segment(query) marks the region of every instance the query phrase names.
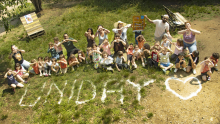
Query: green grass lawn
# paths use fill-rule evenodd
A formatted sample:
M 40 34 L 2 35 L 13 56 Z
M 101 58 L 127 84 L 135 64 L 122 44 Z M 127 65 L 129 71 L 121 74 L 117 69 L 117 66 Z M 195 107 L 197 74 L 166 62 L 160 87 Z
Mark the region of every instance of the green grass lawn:
M 131 73 L 124 70 L 120 72 L 115 71 L 114 73 L 106 72 L 97 73 L 92 64 L 87 65 L 88 72 L 83 71 L 86 65 L 81 65 L 78 70 L 61 76 L 42 77 L 36 76 L 32 76 L 29 80 L 29 84 L 25 84 L 25 88 L 16 89 L 16 93 L 12 94 L 8 88 L 6 80 L 1 78 L 0 91 L 0 117 L 2 122 L 17 123 L 21 122 L 34 123 L 107 123 L 122 121 L 126 122 L 126 118 L 132 118 L 140 114 L 138 110 L 145 108 L 137 102 L 137 89 L 125 82 L 129 79 L 137 84 L 143 85 L 147 81 L 151 79 L 155 79 L 155 83 L 161 90 L 165 90 L 164 80 L 165 76 L 161 70 L 142 68 L 140 60 L 138 63 L 138 69 Z M 24 59 L 29 61 L 35 59 L 39 56 L 50 56 L 47 52 L 49 42 L 53 42 L 53 38 L 58 37 L 61 41 L 63 38 L 63 34 L 66 33 L 78 41 L 78 43 L 73 44 L 78 48 L 84 51 L 86 50 L 87 42 L 84 34 L 87 29 L 91 27 L 96 32 L 97 26 L 102 25 L 111 32 L 108 36 L 110 43 L 113 39 L 113 24 L 119 20 L 128 23 L 132 23 L 132 16 L 143 15 L 147 14 L 150 19 L 160 19 L 160 16 L 166 13 L 163 8 L 159 3 L 155 4 L 151 2 L 146 2 L 142 0 L 135 1 L 117 0 L 109 2 L 104 0 L 88 0 L 67 7 L 57 6 L 56 7 L 52 4 L 43 4 L 44 10 L 39 18 L 40 21 L 45 30 L 46 34 L 42 36 L 27 42 L 26 33 L 22 24 L 18 25 L 10 32 L 6 35 L 0 37 L 0 72 L 5 72 L 7 68 L 13 68 L 14 62 L 8 59 L 11 45 L 14 44 L 27 52 L 23 54 Z M 185 17 L 190 20 L 198 19 L 204 17 L 213 17 L 220 14 L 219 5 L 205 5 L 207 2 L 203 0 L 204 4 L 202 7 L 200 4 L 194 5 L 191 3 L 177 7 L 167 6 L 174 12 L 178 11 Z M 106 87 L 110 90 L 114 89 L 119 91 L 123 85 L 124 105 L 119 101 L 121 94 L 117 92 L 108 94 L 104 104 L 101 100 L 105 81 L 109 81 Z M 147 22 L 146 28 L 142 33 L 151 46 L 154 42 L 154 37 L 155 25 Z M 79 105 L 75 103 L 76 100 L 81 101 L 93 98 L 93 86 L 90 81 L 96 86 L 96 97 L 87 103 Z M 33 104 L 39 96 L 41 98 L 34 107 L 20 106 L 19 102 L 26 89 L 28 89 L 21 104 L 28 105 Z M 140 92 L 143 100 L 150 92 L 150 87 L 147 86 L 142 88 Z M 127 34 L 129 43 L 135 43 L 134 34 L 129 27 Z M 35 9 L 30 3 L 27 9 L 23 11 L 20 15 L 33 11 Z M 143 119 L 144 122 L 153 117 L 153 113 L 148 113 L 146 119 Z M 59 90 L 63 93 L 62 102 L 58 104 L 61 99 Z M 173 31 L 172 37 L 180 37 Z M 56 83 L 52 87 L 51 92 L 50 89 L 52 83 Z M 26 111 L 26 116 L 21 113 Z M 98 38 L 95 42 L 98 43 Z M 77 96 L 80 90 L 79 97 Z

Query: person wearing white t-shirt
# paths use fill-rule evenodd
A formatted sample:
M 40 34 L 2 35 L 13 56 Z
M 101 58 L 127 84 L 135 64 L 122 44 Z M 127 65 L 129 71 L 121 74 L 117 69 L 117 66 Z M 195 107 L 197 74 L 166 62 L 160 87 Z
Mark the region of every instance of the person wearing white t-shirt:
M 159 41 L 159 43 L 162 39 L 162 37 L 166 32 L 167 34 L 169 39 L 172 40 L 172 36 L 170 35 L 169 28 L 169 23 L 168 25 L 167 21 L 169 18 L 169 16 L 167 15 L 162 16 L 162 19 L 160 20 L 156 19 L 158 20 L 152 20 L 147 17 L 147 15 L 144 15 L 145 17 L 148 21 L 148 22 L 153 23 L 156 25 L 155 34 L 154 32 L 155 40 L 155 41 Z
M 171 70 L 173 65 L 174 64 L 170 63 L 170 58 L 169 60 L 170 51 L 172 54 L 172 51 L 168 49 L 165 47 L 164 47 L 159 55 L 160 59 L 160 67 L 164 72 L 165 74 L 167 70 L 170 69 Z

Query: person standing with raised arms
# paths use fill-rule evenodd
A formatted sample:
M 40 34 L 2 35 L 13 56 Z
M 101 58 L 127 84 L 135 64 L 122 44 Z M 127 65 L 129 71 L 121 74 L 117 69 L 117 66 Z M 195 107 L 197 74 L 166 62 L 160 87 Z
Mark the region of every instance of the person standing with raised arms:
M 168 25 L 167 20 L 170 18 L 168 17 L 170 16 L 166 15 L 161 16 L 161 20 L 155 19 L 157 20 L 152 20 L 147 17 L 147 15 L 144 15 L 144 17 L 149 21 L 147 22 L 154 23 L 156 25 L 155 34 L 154 32 L 155 40 L 156 41 L 157 41 L 161 42 L 162 38 L 162 36 L 166 33 L 168 35 L 168 39 L 172 41 L 172 36 L 170 35 L 169 28 L 169 23 Z

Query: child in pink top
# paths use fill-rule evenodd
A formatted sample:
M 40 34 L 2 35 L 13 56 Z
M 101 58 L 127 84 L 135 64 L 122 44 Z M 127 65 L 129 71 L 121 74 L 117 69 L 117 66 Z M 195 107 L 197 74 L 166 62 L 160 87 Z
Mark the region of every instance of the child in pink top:
M 133 43 L 130 43 L 130 44 L 127 49 L 126 51 L 127 53 L 127 57 L 128 65 L 129 67 L 131 62 L 132 63 L 133 54 L 134 46 L 133 48 Z
M 63 54 L 62 48 L 61 45 L 61 41 L 60 43 L 58 37 L 55 37 L 54 40 L 54 47 L 56 50 L 56 51 L 59 55 Z
M 109 44 L 108 39 L 104 39 L 103 43 L 100 45 L 100 50 L 102 47 L 103 51 L 107 52 L 108 56 L 110 56 L 111 55 L 110 48 L 111 45 Z
M 26 72 L 26 70 L 24 69 L 22 69 L 21 65 L 18 63 L 16 63 L 15 66 L 15 72 L 17 73 L 16 78 L 17 81 L 25 82 L 25 80 L 24 79 L 29 77 L 29 74 L 24 72 Z
M 177 42 L 172 44 L 175 46 L 175 50 L 173 54 L 171 56 L 171 60 L 176 60 L 178 56 L 179 53 L 183 52 L 183 40 L 181 39 L 177 39 Z
M 213 64 L 211 59 L 207 57 L 206 56 L 204 61 L 200 63 L 201 67 L 201 70 L 200 70 L 202 78 L 203 81 L 207 81 L 208 79 L 208 82 L 211 78 L 210 79 L 211 73 L 212 75 L 211 68 L 215 65 Z

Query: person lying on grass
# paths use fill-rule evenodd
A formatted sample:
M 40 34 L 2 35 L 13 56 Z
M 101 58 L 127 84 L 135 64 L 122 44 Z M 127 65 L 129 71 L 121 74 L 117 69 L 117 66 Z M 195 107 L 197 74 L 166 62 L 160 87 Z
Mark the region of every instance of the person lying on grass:
M 102 68 L 107 71 L 111 71 L 113 74 L 114 71 L 112 67 L 113 65 L 113 58 L 112 57 L 108 55 L 108 53 L 104 51 L 102 54 L 102 59 L 101 57 L 100 63 Z
M 165 74 L 166 72 L 169 68 L 171 72 L 172 70 L 173 64 L 171 63 L 170 62 L 169 56 L 171 52 L 172 54 L 172 52 L 169 48 L 165 47 L 164 47 L 159 55 L 160 59 L 160 67 L 163 71 Z
M 60 67 L 58 63 L 57 64 L 57 59 L 53 58 L 52 61 L 51 70 L 56 73 L 57 76 L 59 72 L 60 71 Z
M 189 57 L 189 61 L 188 65 L 186 69 L 186 73 L 187 71 L 189 73 L 192 69 L 194 76 L 196 73 L 196 67 L 199 62 L 199 52 L 196 50 L 186 56 L 187 57 Z
M 78 59 L 76 58 L 74 54 L 71 54 L 68 61 L 69 65 L 69 68 L 73 69 L 72 70 L 72 71 L 77 70 L 77 67 L 79 63 Z
M 25 72 L 28 72 L 24 69 L 22 69 L 21 65 L 18 63 L 16 63 L 15 66 L 15 70 L 13 70 L 17 73 L 16 78 L 17 81 L 20 81 L 25 83 L 25 80 L 23 79 L 27 79 L 29 76 L 29 74 Z
M 132 70 L 129 69 L 131 68 L 127 65 L 125 60 L 123 56 L 123 52 L 121 50 L 120 52 L 119 50 L 118 55 L 115 62 L 115 66 L 120 73 L 121 69 L 125 68 L 131 72 L 132 74 Z
M 8 70 L 4 76 L 4 79 L 5 77 L 8 81 L 8 85 L 11 86 L 13 91 L 15 91 L 15 88 L 18 87 L 24 87 L 24 85 L 18 82 L 17 81 L 15 78 L 15 76 L 21 71 L 15 72 L 10 69 L 6 69 Z M 27 83 L 26 81 L 25 83 Z
M 214 65 L 212 61 L 213 60 L 207 57 L 206 57 L 203 59 L 205 60 L 200 63 L 201 67 L 201 71 L 200 69 L 202 80 L 204 81 L 208 81 L 206 80 L 210 81 L 211 80 L 211 76 L 212 74 L 211 69 Z
M 186 62 L 184 58 L 184 54 L 185 56 L 184 52 L 180 52 L 182 53 L 179 53 L 178 57 L 175 62 L 175 67 L 176 67 L 174 71 L 176 73 L 179 68 L 182 68 L 185 72 L 186 70 Z

